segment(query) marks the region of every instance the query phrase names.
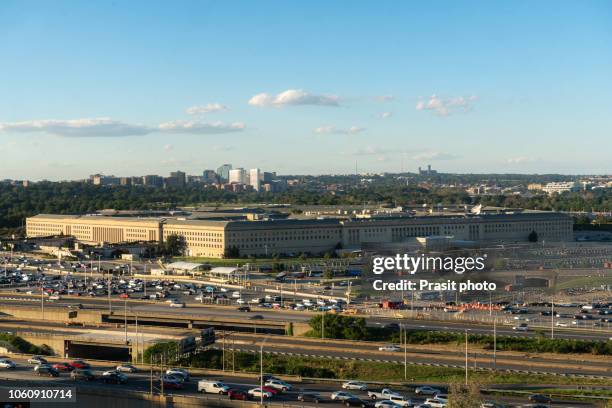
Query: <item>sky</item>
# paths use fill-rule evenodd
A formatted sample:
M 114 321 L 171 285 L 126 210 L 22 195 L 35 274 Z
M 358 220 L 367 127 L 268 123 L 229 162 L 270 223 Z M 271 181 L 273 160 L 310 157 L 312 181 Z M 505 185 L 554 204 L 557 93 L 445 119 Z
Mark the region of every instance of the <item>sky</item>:
M 5 1 L 0 2 L 0 179 L 80 179 L 95 173 L 119 175 L 167 174 L 178 169 L 196 175 L 225 163 L 287 174 L 325 174 L 413 171 L 430 164 L 441 172 L 601 174 L 612 173 L 612 1 L 356 1 L 96 1 Z

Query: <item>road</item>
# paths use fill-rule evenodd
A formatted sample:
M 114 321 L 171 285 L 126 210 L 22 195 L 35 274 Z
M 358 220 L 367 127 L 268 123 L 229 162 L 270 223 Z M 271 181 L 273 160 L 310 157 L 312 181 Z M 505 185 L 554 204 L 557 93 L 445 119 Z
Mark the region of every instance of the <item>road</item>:
M 141 366 L 143 369 L 140 373 L 128 374 L 128 383 L 123 385 L 104 384 L 98 381 L 93 381 L 84 383 L 71 381 L 67 373 L 62 373 L 59 378 L 37 377 L 24 356 L 12 360 L 19 364 L 15 370 L 0 370 L 0 384 L 13 384 L 22 382 L 29 385 L 38 383 L 42 385 L 77 386 L 77 401 L 79 387 L 112 387 L 144 392 L 150 392 L 152 373 L 148 368 Z M 297 395 L 302 391 L 312 391 L 317 392 L 330 403 L 325 406 L 338 407 L 343 405 L 329 400 L 331 392 L 340 390 L 340 382 L 321 382 L 303 381 L 292 385 L 295 389 L 273 397 L 269 402 L 273 404 L 276 402 L 296 406 L 315 406 L 315 404 L 298 402 Z M 234 389 L 246 391 L 259 385 L 257 378 L 227 375 L 217 375 L 211 376 L 193 375 L 182 390 L 166 390 L 167 393 L 196 396 L 204 400 L 210 398 L 227 398 L 226 396 L 212 395 L 197 395 L 197 381 L 204 378 L 222 381 Z M 522 397 L 501 397 L 483 396 L 483 399 L 496 401 L 511 406 L 518 406 L 528 403 L 526 396 Z M 423 397 L 416 396 L 413 391 L 415 386 L 402 387 L 398 386 L 393 389 L 417 403 L 425 401 Z M 573 401 L 555 400 L 554 407 L 593 407 L 593 404 Z M 94 374 L 100 375 L 104 371 L 114 368 L 114 365 L 106 363 L 92 363 Z M 364 391 L 349 391 L 355 395 L 366 400 L 368 394 Z M 158 367 L 153 374 L 155 388 L 154 392 L 159 393 L 158 384 L 155 380 L 159 374 Z M 369 389 L 379 389 L 381 385 L 369 384 Z M 56 359 L 52 361 L 62 361 Z

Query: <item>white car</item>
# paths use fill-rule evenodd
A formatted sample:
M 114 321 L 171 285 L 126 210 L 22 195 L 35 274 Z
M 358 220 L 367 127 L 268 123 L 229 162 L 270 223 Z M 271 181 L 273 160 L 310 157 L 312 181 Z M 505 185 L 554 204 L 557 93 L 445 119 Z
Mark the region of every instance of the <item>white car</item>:
M 255 388 L 248 390 L 247 394 L 252 397 L 254 397 L 261 398 L 262 394 L 262 390 L 258 387 L 259 388 Z M 267 391 L 263 391 L 263 397 L 266 398 L 270 398 L 272 397 L 272 393 Z
M 233 297 L 231 298 L 241 298 L 241 296 L 240 292 L 236 291 L 234 292 L 233 292 L 231 296 Z
M 435 397 L 434 398 L 430 398 L 426 399 L 425 404 L 428 405 L 433 408 L 445 408 L 447 405 L 447 400 L 442 399 Z
M 352 398 L 356 397 L 352 394 L 347 392 L 341 391 L 337 391 L 332 393 L 331 392 L 330 399 L 334 401 L 337 400 L 341 401 Z
M 166 374 L 172 376 L 178 377 L 183 379 L 185 381 L 189 381 L 190 377 L 190 375 L 188 371 L 184 369 L 178 368 L 171 368 L 167 370 L 166 369 Z
M 440 394 L 441 392 L 442 391 L 438 389 L 430 386 L 420 386 L 422 387 L 417 387 L 415 390 L 415 394 L 418 395 L 432 395 Z
M 378 351 L 396 352 L 401 350 L 401 348 L 399 346 L 395 345 L 387 345 L 379 347 Z
M 356 381 L 349 381 L 342 384 L 342 388 L 344 389 L 355 390 L 366 391 L 368 386 L 364 383 Z
M 400 408 L 403 406 L 390 400 L 382 400 L 375 403 L 375 408 Z
M 289 384 L 281 380 L 270 380 L 265 383 L 266 388 L 267 387 L 271 387 L 284 392 L 292 390 L 292 386 Z
M 137 372 L 137 368 L 134 366 L 130 364 L 121 364 L 116 367 L 116 371 L 120 372 L 124 372 L 133 373 Z
M 8 359 L 0 359 L 0 368 L 8 369 L 12 369 L 16 368 L 16 364 L 12 361 Z
M 240 298 L 236 300 L 236 303 L 239 304 L 244 304 L 247 302 L 244 299 Z
M 528 324 L 524 323 L 522 323 L 517 326 L 515 326 L 514 325 L 513 330 L 518 331 L 525 331 L 523 332 L 529 331 L 529 327 Z
M 171 302 L 169 305 L 170 307 L 183 308 L 185 307 L 185 303 L 181 302 L 178 302 L 174 301 L 176 302 Z

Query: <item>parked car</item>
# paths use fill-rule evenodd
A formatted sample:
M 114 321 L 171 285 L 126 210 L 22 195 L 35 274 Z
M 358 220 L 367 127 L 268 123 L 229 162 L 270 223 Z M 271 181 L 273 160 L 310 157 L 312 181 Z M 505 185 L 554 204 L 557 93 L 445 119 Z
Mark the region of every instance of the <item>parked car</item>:
M 232 400 L 241 400 L 245 401 L 248 400 L 248 395 L 246 392 L 238 390 L 230 389 L 228 392 L 229 399 Z
M 79 380 L 92 381 L 96 379 L 96 377 L 91 370 L 87 369 L 74 369 L 70 374 L 70 378 L 73 380 Z
M 435 397 L 431 398 L 429 398 L 425 400 L 425 404 L 428 405 L 432 408 L 444 408 L 447 406 L 448 402 L 447 400 Z
M 366 391 L 368 386 L 364 383 L 356 381 L 348 381 L 342 384 L 343 389 L 355 390 Z

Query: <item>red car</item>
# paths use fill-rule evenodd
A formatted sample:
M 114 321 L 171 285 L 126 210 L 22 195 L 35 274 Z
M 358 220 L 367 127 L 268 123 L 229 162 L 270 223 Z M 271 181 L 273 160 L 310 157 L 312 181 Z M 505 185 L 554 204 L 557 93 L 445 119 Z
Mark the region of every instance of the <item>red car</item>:
M 276 395 L 280 393 L 280 390 L 271 387 L 265 386 L 264 385 L 263 390 L 269 392 L 273 395 Z
M 119 297 L 122 299 L 127 299 L 129 298 L 129 294 L 125 293 L 122 293 Z
M 163 381 L 163 385 L 164 389 L 180 389 L 184 386 L 181 382 L 176 379 L 167 377 L 164 377 L 160 382 L 160 388 L 161 386 L 161 381 Z
M 75 360 L 71 362 L 68 364 L 74 368 L 83 369 L 89 369 L 91 365 L 82 360 Z
M 59 362 L 61 363 L 56 363 L 52 365 L 53 368 L 59 371 L 69 372 L 75 369 L 75 367 L 70 364 L 66 362 Z
M 232 400 L 248 400 L 248 395 L 246 392 L 232 389 L 231 388 L 228 392 L 229 399 Z

